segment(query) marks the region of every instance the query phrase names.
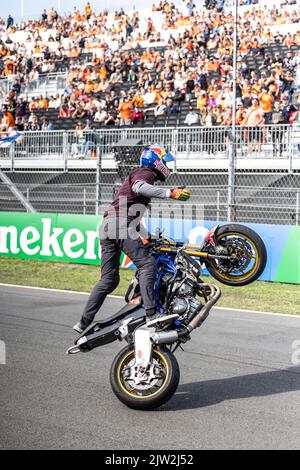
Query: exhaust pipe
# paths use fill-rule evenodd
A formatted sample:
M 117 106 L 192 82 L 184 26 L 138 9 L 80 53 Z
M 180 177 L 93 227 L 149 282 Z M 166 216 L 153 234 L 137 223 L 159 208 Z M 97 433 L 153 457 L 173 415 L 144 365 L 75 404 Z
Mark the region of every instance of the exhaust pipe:
M 191 332 L 195 329 L 201 326 L 208 316 L 212 307 L 214 306 L 221 296 L 221 290 L 217 285 L 213 284 L 202 284 L 202 287 L 209 288 L 211 292 L 209 296 L 209 300 L 201 309 L 187 326 L 187 329 Z
M 158 332 L 151 334 L 151 339 L 153 343 L 157 345 L 170 344 L 177 341 L 179 337 L 178 332 L 176 331 L 167 331 L 165 332 Z
M 215 305 L 221 296 L 221 289 L 217 285 L 213 284 L 202 284 L 202 286 L 210 290 L 209 300 L 208 301 L 195 316 L 187 326 L 184 332 L 171 331 L 161 332 L 156 332 L 151 335 L 151 339 L 154 344 L 160 345 L 167 344 L 171 344 L 179 340 L 180 337 L 184 337 L 195 329 L 201 326 L 208 316 L 212 307 Z

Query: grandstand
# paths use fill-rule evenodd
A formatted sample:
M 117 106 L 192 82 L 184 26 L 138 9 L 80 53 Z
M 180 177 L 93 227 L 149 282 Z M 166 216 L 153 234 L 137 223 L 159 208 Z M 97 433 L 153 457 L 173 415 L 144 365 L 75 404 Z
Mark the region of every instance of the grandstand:
M 194 188 L 190 212 L 200 203 L 205 205 L 204 218 L 222 220 L 227 219 L 228 197 L 229 157 L 234 145 L 237 154 L 235 173 L 235 220 L 252 222 L 298 224 L 300 216 L 300 116 L 298 112 L 300 83 L 300 9 L 297 0 L 240 2 L 236 118 L 236 143 L 232 144 L 228 138 L 227 129 L 232 124 L 233 92 L 233 62 L 232 57 L 233 1 L 189 1 L 161 2 L 148 9 L 136 11 L 75 11 L 63 17 L 52 10 L 39 19 L 8 26 L 4 20 L 0 27 L 0 98 L 3 115 L 0 127 L 3 136 L 12 136 L 17 130 L 23 134 L 22 139 L 8 147 L 0 147 L 0 165 L 3 172 L 23 197 L 17 197 L 2 177 L 0 185 L 0 210 L 25 210 L 27 200 L 37 211 L 60 212 L 101 213 L 113 194 L 119 170 L 114 146 L 121 141 L 133 141 L 142 145 L 158 142 L 169 148 L 178 156 L 170 184 L 186 184 Z

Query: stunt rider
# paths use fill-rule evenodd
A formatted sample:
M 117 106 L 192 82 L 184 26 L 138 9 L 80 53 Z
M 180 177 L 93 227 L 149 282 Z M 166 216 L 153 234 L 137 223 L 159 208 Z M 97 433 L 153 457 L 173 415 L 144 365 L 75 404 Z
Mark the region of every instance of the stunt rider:
M 120 255 L 122 251 L 129 257 L 138 269 L 140 288 L 148 322 L 156 318 L 156 307 L 154 293 L 154 288 L 156 276 L 156 261 L 150 254 L 144 244 L 138 231 L 141 231 L 140 222 L 152 198 L 166 199 L 170 198 L 180 201 L 187 201 L 190 197 L 190 192 L 184 188 L 168 189 L 154 186 L 157 181 L 165 182 L 171 173 L 166 163 L 175 161 L 174 156 L 161 147 L 154 145 L 143 150 L 140 161 L 140 168 L 132 171 L 121 187 L 108 211 L 104 215 L 104 220 L 100 228 L 101 250 L 101 279 L 94 288 L 85 307 L 81 320 L 73 327 L 76 332 L 81 333 L 93 322 L 95 316 L 101 307 L 106 297 L 116 289 L 120 281 L 119 270 Z

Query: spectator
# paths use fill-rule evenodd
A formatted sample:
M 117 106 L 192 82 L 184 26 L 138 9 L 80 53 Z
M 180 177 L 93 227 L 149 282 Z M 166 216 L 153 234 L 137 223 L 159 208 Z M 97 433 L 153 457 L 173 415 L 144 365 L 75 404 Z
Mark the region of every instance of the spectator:
M 75 142 L 72 144 L 72 148 L 71 152 L 73 158 L 82 158 L 84 157 L 85 147 L 86 140 L 84 134 L 84 129 L 82 121 L 79 121 L 76 127 L 74 135 Z
M 106 121 L 103 123 L 107 126 L 120 124 L 119 123 L 119 121 L 118 112 L 115 107 L 110 107 L 108 110 L 108 115 Z
M 187 115 L 184 121 L 184 124 L 186 124 L 189 126 L 199 124 L 199 116 L 196 111 L 193 107 L 190 107 Z
M 186 96 L 186 101 L 190 101 L 193 97 L 194 87 L 195 89 L 195 83 L 194 79 L 193 74 L 194 73 L 190 72 L 186 81 L 186 93 L 185 98 Z
M 133 105 L 132 101 L 128 100 L 130 99 L 126 97 L 120 101 L 119 110 L 120 125 L 123 126 L 129 126 L 131 123 L 131 117 L 132 113 Z
M 264 111 L 265 124 L 269 124 L 271 120 L 272 116 L 272 112 L 273 108 L 274 98 L 267 88 L 263 87 L 259 96 L 259 104 L 260 108 Z
M 173 114 L 177 114 L 179 111 L 178 107 L 176 106 L 171 98 L 168 98 L 166 101 L 166 106 L 164 110 L 165 115 L 169 116 L 169 115 Z
M 48 132 L 49 131 L 53 131 L 54 129 L 53 123 L 48 120 L 47 118 L 43 118 L 42 121 L 41 130 L 44 131 Z
M 48 100 L 41 95 L 39 98 L 38 105 L 38 109 L 43 110 L 48 110 Z
M 158 103 L 156 107 L 154 109 L 154 115 L 155 117 L 163 115 L 165 115 L 165 112 L 166 106 L 165 102 L 163 98 L 160 98 Z
M 284 106 L 278 101 L 276 101 L 274 107 L 271 118 L 271 123 L 275 126 L 270 129 L 272 137 L 273 151 L 275 156 L 282 156 L 283 150 L 283 142 L 285 130 L 285 127 L 281 125 L 285 124 L 284 119 L 285 121 L 284 114 Z
M 7 29 L 8 29 L 14 25 L 14 20 L 10 14 L 7 19 Z
M 298 114 L 298 110 L 294 105 L 289 103 L 289 99 L 288 95 L 284 95 L 282 98 L 282 103 L 281 110 L 283 117 L 283 124 L 293 124 L 294 122 L 297 118 Z
M 90 19 L 93 13 L 93 11 L 91 7 L 90 2 L 88 2 L 85 8 L 85 11 L 87 20 L 91 20 Z
M 46 23 L 48 19 L 48 16 L 47 11 L 45 8 L 41 16 L 43 24 L 44 23 Z
M 137 107 L 135 107 L 131 117 L 133 126 L 134 125 L 140 125 L 144 123 L 145 119 L 145 115 L 141 108 Z
M 52 96 L 51 96 L 49 100 L 48 107 L 50 109 L 59 109 L 61 105 L 61 99 L 59 95 L 59 93 L 56 97 Z
M 257 142 L 257 148 L 259 153 L 261 150 L 261 145 L 263 137 L 262 126 L 264 123 L 264 112 L 259 106 L 259 100 L 255 98 L 252 101 L 252 106 L 248 110 L 242 125 L 247 128 L 245 131 L 244 136 L 248 143 L 248 151 L 251 155 L 253 148 L 253 144 Z
M 101 106 L 98 106 L 97 112 L 96 113 L 94 117 L 94 121 L 98 123 L 104 123 L 107 119 L 108 118 L 108 114 L 106 110 Z
M 7 110 L 4 110 L 3 114 L 3 118 L 0 127 L 2 131 L 5 131 L 15 126 L 15 120 L 12 113 Z
M 61 119 L 70 119 L 71 117 L 71 111 L 69 107 L 65 104 L 60 108 L 58 118 Z

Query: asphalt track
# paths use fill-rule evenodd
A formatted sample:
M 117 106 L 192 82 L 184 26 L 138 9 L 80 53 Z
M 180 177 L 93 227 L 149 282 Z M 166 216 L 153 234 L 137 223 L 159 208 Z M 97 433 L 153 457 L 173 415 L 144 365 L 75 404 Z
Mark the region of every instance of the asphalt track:
M 150 412 L 139 412 L 128 409 L 117 400 L 111 391 L 108 378 L 111 361 L 123 344 L 115 343 L 88 353 L 69 357 L 64 354 L 75 338 L 71 327 L 78 319 L 86 299 L 86 295 L 0 286 L 0 339 L 7 344 L 7 365 L 0 365 L 0 447 L 4 449 L 95 449 L 118 450 L 145 449 L 149 450 L 224 449 L 296 449 L 300 447 L 300 367 L 292 364 L 293 343 L 300 338 L 300 317 L 280 316 L 240 312 L 214 311 L 201 329 L 197 330 L 183 352 L 177 353 L 181 371 L 181 383 L 175 396 L 161 409 Z M 102 312 L 102 316 L 113 314 L 122 303 L 119 299 L 109 299 Z

